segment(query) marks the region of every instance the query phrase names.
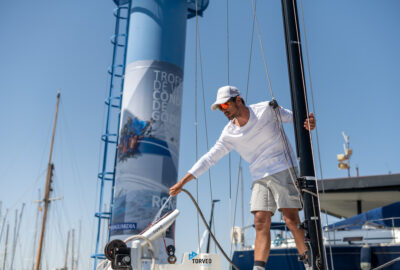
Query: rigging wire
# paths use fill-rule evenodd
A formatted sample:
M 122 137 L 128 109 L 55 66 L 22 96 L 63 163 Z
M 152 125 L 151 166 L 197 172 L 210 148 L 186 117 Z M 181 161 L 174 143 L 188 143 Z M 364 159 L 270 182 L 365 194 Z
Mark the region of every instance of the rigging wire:
M 203 107 L 204 122 L 206 137 L 205 135 L 206 144 L 206 148 L 209 149 L 208 126 L 206 110 L 205 99 L 204 75 L 203 70 L 202 56 L 201 49 L 200 34 L 199 30 L 198 37 L 199 55 L 201 82 L 202 89 Z M 213 201 L 212 178 L 211 175 L 211 167 L 208 171 L 209 184 L 210 192 L 210 201 L 212 207 Z M 214 233 L 216 233 L 215 226 L 215 222 L 212 223 Z M 215 250 L 216 252 L 216 246 L 215 248 L 214 246 Z M 211 218 L 214 219 L 214 217 Z
M 255 21 L 256 7 L 256 1 L 254 4 L 253 20 L 252 25 L 251 39 L 250 46 L 249 60 L 248 67 L 247 81 L 246 84 L 246 93 L 245 98 L 246 104 L 248 100 L 248 96 L 250 77 L 251 72 L 252 54 L 253 50 L 254 34 Z
M 314 98 L 313 86 L 311 76 L 311 70 L 309 53 L 308 46 L 306 30 L 304 16 L 303 5 L 303 1 L 301 0 L 300 3 L 301 16 L 302 22 L 306 55 L 307 65 L 308 76 L 310 88 L 311 98 L 312 104 L 312 108 L 315 114 L 316 114 L 316 109 L 315 105 Z M 320 179 L 323 179 L 323 172 L 321 160 L 320 149 L 319 139 L 318 126 L 316 125 L 315 129 L 318 159 L 319 166 L 320 172 Z M 332 248 L 331 244 L 330 231 L 328 231 L 328 244 L 330 251 L 331 268 L 334 270 L 334 265 L 333 261 Z M 325 220 L 326 226 L 328 225 L 328 221 L 327 212 L 325 209 Z M 325 194 L 324 181 L 321 181 L 322 187 L 322 193 Z
M 261 51 L 263 58 L 266 75 L 272 100 L 274 101 L 275 100 L 271 82 L 269 74 L 267 62 L 265 56 L 264 49 L 260 32 L 260 28 L 257 17 L 256 8 L 256 4 L 255 0 L 252 0 L 253 10 L 253 25 L 255 21 L 255 23 L 257 27 L 257 35 L 259 42 Z M 275 112 L 278 125 L 279 130 L 280 128 L 280 133 L 281 139 L 283 143 L 282 148 L 283 146 L 283 150 L 288 167 L 290 176 L 292 181 L 298 192 L 300 198 L 301 198 L 300 193 L 300 192 L 297 188 L 296 182 L 294 178 L 290 169 L 289 162 L 287 156 L 288 154 L 291 161 L 292 167 L 294 167 L 294 163 L 289 153 L 289 149 L 290 149 L 288 141 L 287 143 L 287 138 L 284 132 L 284 130 L 282 126 L 282 120 L 280 116 L 280 111 L 278 115 L 276 111 Z M 297 176 L 296 174 L 296 178 L 297 180 Z M 254 27 L 253 30 L 254 32 Z
M 296 170 L 291 171 L 293 170 L 289 169 L 292 168 L 296 167 L 296 165 L 293 160 L 292 158 L 291 151 L 292 153 L 291 148 L 286 135 L 282 124 L 282 120 L 279 106 L 277 106 L 277 107 L 273 109 L 275 116 L 277 126 L 279 130 L 280 137 L 282 144 L 282 148 L 286 162 L 288 167 L 288 171 L 290 175 L 291 180 L 298 193 L 301 203 L 303 206 L 303 201 L 302 199 L 301 192 L 299 189 L 298 185 L 296 184 L 296 180 L 298 177 Z
M 264 65 L 266 73 L 267 80 L 270 92 L 272 99 L 274 99 L 274 95 L 272 87 L 271 80 L 269 74 L 268 67 L 265 55 L 264 50 L 263 44 L 261 36 L 260 29 L 256 13 L 256 9 L 255 0 L 252 0 L 254 16 L 257 29 L 257 34 L 260 45 L 261 50 L 263 58 Z
M 263 45 L 260 33 L 260 29 L 257 18 L 256 11 L 255 1 L 253 0 L 252 0 L 254 12 L 254 16 L 257 27 L 257 33 L 260 45 L 264 63 L 265 68 L 269 87 L 272 99 L 273 100 L 274 100 L 274 96 L 269 75 L 267 63 L 265 57 Z M 281 123 L 280 112 L 279 114 L 274 110 L 277 118 L 280 118 L 278 122 L 279 128 L 281 132 L 281 138 L 283 143 L 283 147 L 287 147 L 285 148 L 288 149 L 288 144 L 287 139 L 283 132 L 284 132 Z M 304 73 L 302 65 L 302 61 L 301 63 L 301 68 L 303 88 L 305 92 L 305 90 Z M 305 94 L 306 102 L 306 108 L 307 116 L 309 111 L 308 106 L 307 96 Z M 299 32 L 297 28 L 297 24 L 296 24 L 296 33 L 299 41 Z M 292 171 L 289 169 L 292 181 L 294 181 L 293 176 L 290 171 Z M 286 156 L 286 152 L 284 151 L 285 155 L 285 158 L 289 166 L 288 160 Z M 311 132 L 309 132 L 309 134 L 311 142 L 312 142 Z M 316 193 L 317 197 L 318 203 L 320 206 L 319 198 L 317 194 Z M 294 16 L 297 23 L 297 17 L 295 13 Z M 312 153 L 314 153 L 313 149 L 311 143 L 311 147 Z M 292 165 L 293 163 L 291 156 L 290 158 Z M 313 159 L 314 169 L 315 167 L 315 163 Z M 314 203 L 314 196 L 312 196 L 312 199 Z M 299 54 L 301 53 L 300 49 L 300 45 L 299 48 Z M 312 211 L 316 212 L 315 207 Z M 321 236 L 317 235 L 318 239 Z M 294 3 L 292 0 L 292 4 L 294 5 Z M 318 186 L 317 188 L 317 193 L 318 191 Z M 317 232 L 318 234 L 318 230 L 316 230 Z M 319 242 L 318 240 L 318 244 L 319 246 Z M 316 222 L 315 225 L 317 226 Z M 293 10 L 295 10 L 294 7 Z M 322 251 L 325 252 L 325 250 Z
M 254 21 L 257 27 L 257 35 L 259 42 L 261 51 L 263 58 L 266 75 L 270 92 L 272 100 L 275 100 L 273 91 L 271 81 L 269 74 L 268 67 L 266 59 L 262 40 L 260 32 L 260 28 L 257 17 L 256 8 L 256 4 L 255 0 L 252 0 L 253 10 L 253 23 L 254 25 Z M 281 122 L 282 124 L 281 117 L 278 122 L 279 127 L 281 132 L 281 138 L 285 146 L 286 145 L 287 145 L 286 149 L 289 149 L 287 139 L 282 126 Z M 295 183 L 295 179 L 293 177 L 291 170 L 289 170 L 292 182 Z M 286 156 L 287 154 L 284 148 L 284 152 L 285 156 L 289 168 L 289 164 Z M 292 166 L 292 168 L 294 163 L 289 155 L 291 162 Z M 279 116 L 280 116 L 280 112 L 279 111 Z
M 82 179 L 78 164 L 79 164 L 76 158 L 77 157 L 73 141 L 69 141 L 69 139 L 73 138 L 72 134 L 70 127 L 68 123 L 67 114 L 64 108 L 63 102 L 60 98 L 60 125 L 65 133 L 65 139 L 59 141 L 67 145 L 67 149 L 71 152 L 70 157 L 70 169 L 73 176 L 72 179 L 73 183 L 76 187 L 81 186 L 84 182 Z M 84 195 L 84 189 L 78 189 L 77 193 L 78 197 L 78 202 L 82 205 L 89 205 L 88 197 Z M 65 153 L 64 151 L 60 151 L 61 153 Z
M 22 193 L 11 205 L 8 209 L 11 211 L 12 210 L 16 207 L 17 207 L 18 203 L 24 199 L 22 198 L 25 198 L 28 192 L 32 191 L 32 190 L 34 187 L 36 185 L 47 170 L 47 169 L 48 168 L 44 169 L 43 170 L 32 183 L 29 187 L 28 185 L 27 187 Z
M 197 84 L 198 76 L 197 68 L 198 66 L 197 60 L 198 54 L 197 42 L 198 34 L 198 0 L 196 0 L 195 3 L 195 10 L 196 16 L 195 24 L 196 22 L 195 41 L 195 104 L 194 108 L 195 112 L 195 137 L 196 147 L 195 157 L 197 161 L 198 159 L 198 119 L 197 110 L 198 112 L 197 105 L 197 97 L 198 89 L 197 91 L 198 83 Z M 199 214 L 197 214 L 197 224 L 198 246 L 199 251 L 200 249 L 200 231 Z M 198 178 L 195 179 L 196 183 L 196 201 L 199 202 L 199 187 Z
M 254 11 L 251 35 L 250 48 L 249 58 L 248 69 L 247 77 L 246 88 L 245 102 L 247 103 L 248 97 L 249 84 L 250 80 L 250 75 L 252 59 L 253 46 L 254 36 L 255 16 L 255 13 Z M 231 226 L 233 229 L 233 224 L 235 224 L 236 215 L 237 207 L 236 200 L 237 202 L 238 193 L 239 181 L 238 179 L 237 186 L 237 191 L 235 197 L 235 207 L 233 212 L 234 214 L 234 218 L 232 223 L 231 221 Z M 238 170 L 238 175 L 240 175 L 241 171 L 242 158 L 240 155 L 239 159 Z M 231 240 L 230 251 L 230 256 L 232 256 L 233 247 L 233 243 Z M 254 6 L 254 10 L 255 12 L 256 7 L 256 2 Z M 242 212 L 242 219 L 243 221 L 243 216 L 244 214 Z
M 302 75 L 301 77 L 302 81 L 305 100 L 306 110 L 307 115 L 309 115 L 309 111 L 307 95 L 305 85 L 305 78 L 304 74 L 302 58 L 300 56 L 300 70 Z M 296 5 L 294 1 L 295 0 L 292 0 L 292 3 L 296 28 L 296 36 L 298 41 L 300 41 L 300 35 L 298 27 L 298 20 L 296 12 Z M 314 156 L 314 153 L 312 136 L 311 132 L 309 132 L 309 136 L 311 144 L 310 143 L 311 148 L 312 156 Z M 317 195 L 316 197 L 319 208 L 319 213 L 321 216 L 320 206 L 320 202 L 318 194 L 319 193 L 318 189 L 318 185 L 316 185 Z M 315 219 L 314 224 L 316 228 L 317 237 L 318 239 L 321 237 L 318 233 L 318 225 L 316 220 Z M 314 215 L 316 212 L 314 202 L 315 196 L 312 196 L 313 205 L 313 209 Z M 299 55 L 301 55 L 301 46 L 299 43 L 298 50 Z M 320 243 L 319 239 L 317 242 L 319 251 L 321 251 Z M 312 159 L 314 168 L 315 168 L 315 161 L 316 160 Z M 324 248 L 321 252 L 326 253 L 325 249 Z M 319 254 L 320 256 L 321 258 L 321 254 Z M 325 264 L 327 265 L 326 261 Z M 326 260 L 326 255 L 325 258 Z
M 269 74 L 268 67 L 266 59 L 262 40 L 260 32 L 260 28 L 257 17 L 256 8 L 256 4 L 255 0 L 252 0 L 253 8 L 253 17 L 254 15 L 253 22 L 254 25 L 254 21 L 257 27 L 257 35 L 259 42 L 261 51 L 263 58 L 265 70 L 271 96 L 272 100 L 275 100 L 273 91 L 271 81 Z M 283 142 L 283 147 L 287 147 L 285 148 L 287 149 L 283 148 L 286 161 L 289 168 L 289 164 L 288 160 L 287 155 L 289 155 L 290 162 L 292 166 L 293 167 L 294 167 L 294 163 L 288 151 L 289 147 L 289 145 L 287 141 L 287 138 L 284 132 L 284 130 L 281 124 L 282 120 L 280 116 L 280 110 L 277 116 L 276 112 L 277 113 L 274 109 L 278 122 L 278 126 L 280 130 L 282 142 Z M 295 184 L 295 180 L 292 174 L 291 170 L 289 170 L 292 182 Z M 300 193 L 298 189 L 299 194 L 300 196 Z M 297 179 L 297 174 L 296 177 Z
M 229 41 L 230 43 L 229 34 L 229 0 L 226 0 L 226 36 L 227 56 L 227 85 L 230 85 L 230 50 Z M 229 223 L 231 228 L 233 227 L 234 221 L 234 219 L 232 222 L 232 156 L 231 152 L 229 152 L 228 157 L 228 171 L 229 191 Z M 230 249 L 230 257 L 231 255 L 232 249 L 231 251 Z

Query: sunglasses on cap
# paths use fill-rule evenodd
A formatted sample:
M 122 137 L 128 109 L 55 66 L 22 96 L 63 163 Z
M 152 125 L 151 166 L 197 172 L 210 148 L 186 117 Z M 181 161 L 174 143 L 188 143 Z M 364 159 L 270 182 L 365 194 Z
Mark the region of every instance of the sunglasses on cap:
M 229 107 L 232 102 L 233 101 L 235 100 L 237 96 L 231 98 L 226 102 L 218 105 L 218 109 L 221 110 L 225 110 Z

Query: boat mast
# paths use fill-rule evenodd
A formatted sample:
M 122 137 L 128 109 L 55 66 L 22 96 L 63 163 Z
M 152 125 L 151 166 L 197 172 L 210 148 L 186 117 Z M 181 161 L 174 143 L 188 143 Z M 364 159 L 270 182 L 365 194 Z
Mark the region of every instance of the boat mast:
M 14 242 L 13 244 L 11 261 L 10 269 L 13 269 L 14 260 L 15 256 L 18 239 L 21 225 L 23 212 L 24 211 L 25 203 L 23 203 L 19 217 L 19 220 L 17 217 L 18 210 L 16 210 L 15 228 L 14 231 Z
M 72 229 L 72 242 L 71 240 L 72 244 L 71 257 L 71 270 L 75 270 L 74 263 L 75 265 L 74 258 L 74 250 L 75 252 L 74 248 L 75 244 L 74 241 L 75 243 L 75 229 Z
M 37 236 L 38 228 L 38 223 L 39 215 L 41 211 L 41 199 L 40 188 L 38 191 L 39 196 L 38 197 L 38 202 L 37 200 L 38 206 L 35 221 L 35 229 L 33 243 L 34 241 L 33 246 L 32 263 L 32 270 L 34 270 L 35 264 L 35 252 Z
M 291 94 L 293 113 L 297 153 L 300 166 L 300 177 L 298 181 L 303 199 L 303 206 L 305 219 L 302 226 L 305 231 L 306 244 L 309 251 L 309 259 L 312 269 L 327 269 L 325 250 L 323 243 L 323 238 L 321 226 L 321 222 L 317 191 L 310 136 L 309 131 L 303 128 L 303 124 L 307 116 L 306 90 L 302 59 L 300 33 L 298 22 L 297 7 L 295 0 L 282 0 L 282 8 L 286 47 L 291 90 Z
M 7 224 L 6 234 L 5 247 L 4 255 L 3 264 L 3 270 L 5 269 L 6 265 L 7 252 L 8 244 L 9 228 L 9 224 Z
M 58 112 L 60 96 L 60 94 L 58 91 L 57 98 L 56 109 L 55 114 L 51 141 L 49 158 L 47 172 L 45 188 L 44 199 L 43 198 L 44 204 L 44 211 L 43 215 L 40 235 L 38 248 L 36 262 L 35 266 L 35 270 L 39 270 L 41 257 L 42 253 L 42 249 L 45 231 L 45 227 L 46 223 L 48 209 L 50 201 L 51 184 L 52 180 L 54 166 L 52 163 L 52 156 L 56 127 Z
M 67 240 L 66 250 L 65 257 L 65 261 L 64 265 L 63 270 L 67 270 L 68 259 L 69 243 L 70 235 L 70 231 L 68 231 Z

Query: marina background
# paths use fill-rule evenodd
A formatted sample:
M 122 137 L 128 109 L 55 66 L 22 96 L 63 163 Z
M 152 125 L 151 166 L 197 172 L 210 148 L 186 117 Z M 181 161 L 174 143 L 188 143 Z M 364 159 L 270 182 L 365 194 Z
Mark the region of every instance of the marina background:
M 95 247 L 96 220 L 93 215 L 97 209 L 98 186 L 97 174 L 100 169 L 102 151 L 100 137 L 104 130 L 105 108 L 104 103 L 109 85 L 107 69 L 111 62 L 112 48 L 109 40 L 114 28 L 113 10 L 115 6 L 112 1 L 52 1 L 46 0 L 24 1 L 0 1 L 0 126 L 0 169 L 2 177 L 0 181 L 1 219 L 8 208 L 7 221 L 13 229 L 16 210 L 26 202 L 14 264 L 14 269 L 31 269 L 34 245 L 33 241 L 38 195 L 38 189 L 43 190 L 57 90 L 61 91 L 61 104 L 54 151 L 55 172 L 53 197 L 64 197 L 51 203 L 43 264 L 43 270 L 63 266 L 67 232 L 74 227 L 76 246 L 79 242 L 79 269 L 92 269 L 93 260 L 89 258 Z M 398 1 L 340 1 L 320 3 L 302 0 L 303 7 L 311 74 L 319 136 L 319 144 L 324 178 L 347 177 L 347 172 L 337 170 L 336 154 L 343 153 L 343 131 L 350 136 L 350 145 L 354 150 L 352 165 L 358 164 L 361 176 L 400 172 L 399 144 L 400 127 L 396 117 L 400 115 L 399 96 L 400 79 L 398 65 L 400 59 L 398 30 L 400 22 Z M 222 114 L 210 110 L 217 88 L 228 83 L 227 52 L 226 1 L 212 1 L 199 22 L 209 147 L 215 142 L 227 120 Z M 257 1 L 257 11 L 263 43 L 275 97 L 282 106 L 291 108 L 280 1 Z M 229 83 L 236 85 L 245 95 L 249 61 L 252 17 L 251 1 L 231 0 L 229 6 Z M 195 105 L 195 35 L 196 19 L 188 19 L 183 95 L 179 177 L 183 176 L 196 160 L 194 113 Z M 232 154 L 231 189 L 229 183 L 229 164 L 227 156 L 211 170 L 213 197 L 221 200 L 215 207 L 216 232 L 226 250 L 230 248 L 228 231 L 230 227 L 229 201 L 234 209 L 239 156 Z M 178 196 L 178 206 L 182 214 L 177 220 L 176 239 L 178 261 L 183 251 L 197 250 L 197 225 L 195 209 L 184 194 Z M 270 99 L 260 47 L 255 34 L 248 98 L 248 104 Z M 198 158 L 207 151 L 203 110 L 201 74 L 198 66 Z M 199 180 L 200 205 L 208 217 L 210 209 L 210 193 L 207 172 Z M 243 163 L 245 225 L 250 224 L 252 216 L 247 212 L 251 182 L 247 166 Z M 4 234 L 0 244 L 0 263 L 4 250 Z M 186 187 L 195 195 L 194 181 Z M 287 130 L 293 143 L 292 127 L 287 124 Z M 82 232 L 78 243 L 78 232 L 81 221 Z M 241 225 L 240 210 L 235 220 Z M 318 176 L 322 175 L 316 158 Z M 200 235 L 205 227 L 200 225 Z M 351 174 L 355 175 L 354 165 Z

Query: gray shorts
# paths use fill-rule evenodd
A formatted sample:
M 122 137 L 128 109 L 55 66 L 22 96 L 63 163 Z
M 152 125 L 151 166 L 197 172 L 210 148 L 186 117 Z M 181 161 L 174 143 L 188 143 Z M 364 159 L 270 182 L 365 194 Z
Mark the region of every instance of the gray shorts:
M 302 206 L 298 192 L 292 180 L 288 169 L 272 175 L 267 176 L 261 179 L 254 182 L 252 186 L 252 191 L 250 203 L 250 209 L 252 213 L 259 211 L 268 211 L 274 213 L 276 209 L 280 210 L 282 208 L 294 208 L 301 209 Z M 296 180 L 294 170 L 297 172 L 297 168 L 291 168 L 291 173 L 294 178 L 294 182 Z

